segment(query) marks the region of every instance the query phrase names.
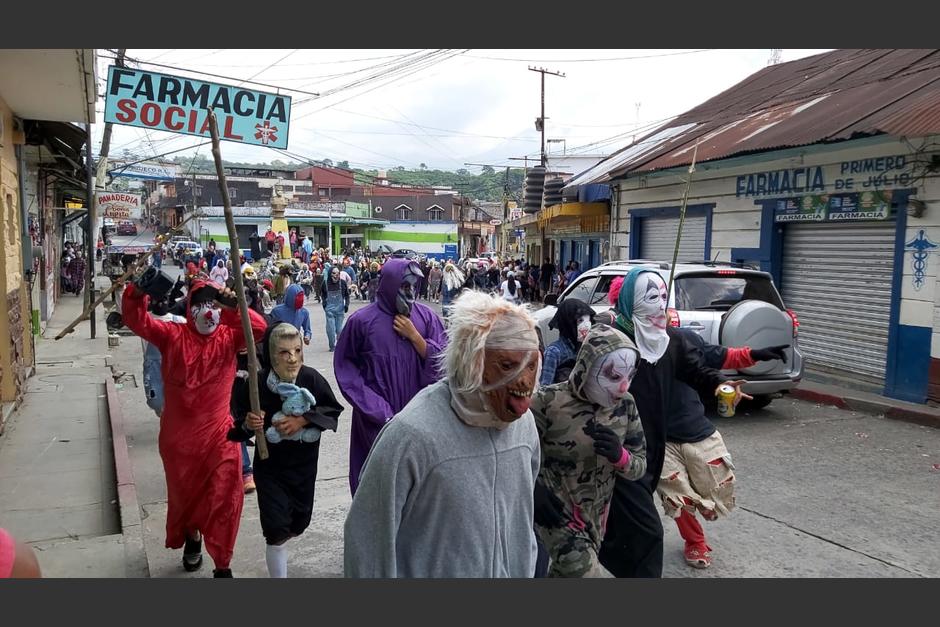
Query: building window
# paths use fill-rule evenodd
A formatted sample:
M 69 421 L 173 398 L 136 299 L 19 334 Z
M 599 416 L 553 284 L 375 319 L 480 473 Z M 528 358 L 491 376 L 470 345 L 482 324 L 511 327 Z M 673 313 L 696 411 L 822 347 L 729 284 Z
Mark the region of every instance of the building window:
M 382 207 L 380 206 L 376 206 L 374 209 L 375 213 L 377 213 L 377 214 L 382 212 Z
M 410 216 L 408 215 L 413 211 L 412 208 L 405 204 L 401 204 L 395 208 L 395 215 L 396 219 L 401 220 L 408 220 Z
M 228 187 L 228 192 L 230 199 L 235 199 L 237 195 L 237 193 L 236 195 L 237 189 L 232 187 Z
M 443 220 L 443 209 L 437 206 L 428 209 L 428 219 L 432 221 L 439 221 Z
M 195 188 L 195 196 L 200 198 L 202 197 L 203 187 L 200 185 L 196 185 Z

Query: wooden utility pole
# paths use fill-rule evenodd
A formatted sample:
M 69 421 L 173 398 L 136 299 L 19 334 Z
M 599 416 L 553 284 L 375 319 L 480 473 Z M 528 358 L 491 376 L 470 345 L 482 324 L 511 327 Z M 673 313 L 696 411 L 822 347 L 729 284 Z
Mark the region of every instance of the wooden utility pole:
M 528 70 L 541 73 L 541 114 L 536 123 L 537 130 L 541 130 L 541 165 L 545 168 L 547 161 L 546 155 L 545 140 L 545 74 L 561 77 L 565 77 L 564 73 L 551 71 L 541 68 L 529 67 Z
M 237 268 L 238 253 L 240 249 L 222 161 L 217 121 L 214 110 L 209 109 L 210 130 L 212 141 L 212 151 L 215 162 L 219 185 L 223 203 L 223 209 L 233 257 L 233 276 L 248 359 L 248 383 L 251 412 L 258 415 L 263 415 L 260 405 L 258 386 L 258 364 L 242 273 Z M 263 461 L 269 457 L 263 430 L 258 428 L 255 432 L 255 443 L 260 457 Z

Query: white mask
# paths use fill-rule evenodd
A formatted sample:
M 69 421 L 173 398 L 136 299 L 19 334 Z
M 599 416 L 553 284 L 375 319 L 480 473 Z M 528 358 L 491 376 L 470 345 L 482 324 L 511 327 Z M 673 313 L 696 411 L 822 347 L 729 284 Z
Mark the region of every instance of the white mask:
M 633 321 L 635 330 L 635 339 L 641 355 L 646 361 L 655 364 L 665 353 L 669 340 L 666 330 L 668 324 L 666 314 L 668 295 L 665 281 L 658 274 L 651 272 L 643 272 L 637 277 L 634 287 Z
M 204 303 L 191 307 L 190 313 L 198 332 L 203 335 L 209 335 L 213 333 L 219 325 L 221 312 L 219 308 L 210 303 Z
M 591 320 L 589 316 L 585 315 L 578 319 L 577 328 L 577 339 L 579 343 L 582 343 L 585 339 L 590 330 L 591 326 Z
M 628 348 L 619 348 L 596 360 L 591 366 L 582 389 L 583 396 L 591 402 L 603 408 L 613 408 L 626 396 L 630 385 L 636 373 L 636 366 L 638 357 L 636 351 Z

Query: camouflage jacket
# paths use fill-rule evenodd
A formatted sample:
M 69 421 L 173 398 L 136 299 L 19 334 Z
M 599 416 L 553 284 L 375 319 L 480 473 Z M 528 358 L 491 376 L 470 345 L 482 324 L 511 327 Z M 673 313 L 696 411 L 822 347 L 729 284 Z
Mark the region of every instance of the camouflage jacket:
M 543 387 L 534 395 L 531 407 L 540 437 L 542 462 L 539 478 L 563 503 L 567 529 L 599 546 L 604 534 L 607 512 L 613 492 L 616 473 L 627 480 L 635 480 L 643 476 L 646 468 L 646 455 L 644 433 L 632 396 L 628 394 L 620 404 L 610 409 L 600 407 L 584 399 L 580 393 L 592 363 L 601 356 L 623 347 L 636 349 L 632 341 L 619 331 L 603 325 L 594 325 L 577 355 L 575 364 L 568 381 Z M 606 426 L 623 438 L 623 446 L 630 452 L 630 460 L 625 467 L 618 469 L 608 460 L 594 453 L 594 440 L 582 430 L 590 423 Z

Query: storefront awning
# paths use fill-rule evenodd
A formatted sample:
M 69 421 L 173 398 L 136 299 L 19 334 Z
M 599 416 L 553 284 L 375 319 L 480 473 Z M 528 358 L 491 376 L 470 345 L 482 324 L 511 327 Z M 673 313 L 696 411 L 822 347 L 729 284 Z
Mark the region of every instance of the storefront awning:
M 552 206 L 542 210 L 538 217 L 540 227 L 543 227 L 554 219 L 562 217 L 582 217 L 580 218 L 605 216 L 609 214 L 609 206 L 605 203 L 590 203 L 577 202 L 573 203 L 564 203 Z

